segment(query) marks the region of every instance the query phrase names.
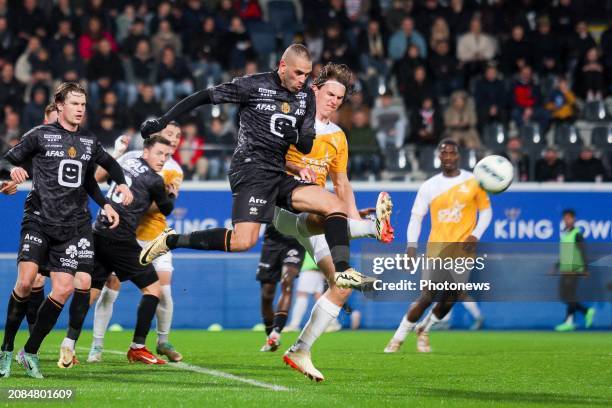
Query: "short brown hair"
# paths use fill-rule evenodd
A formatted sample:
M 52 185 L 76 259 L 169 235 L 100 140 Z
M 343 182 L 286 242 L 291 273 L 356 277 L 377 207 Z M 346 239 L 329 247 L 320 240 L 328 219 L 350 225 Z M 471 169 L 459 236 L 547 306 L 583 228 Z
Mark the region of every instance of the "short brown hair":
M 320 89 L 328 80 L 334 80 L 345 86 L 346 90 L 346 97 L 351 93 L 354 82 L 354 75 L 347 65 L 343 64 L 336 64 L 330 62 L 325 65 L 314 80 L 313 85 Z
M 171 143 L 160 135 L 156 135 L 148 138 L 144 140 L 143 144 L 143 148 L 148 149 L 152 148 L 156 143 L 159 143 L 167 146 L 171 146 Z
M 292 44 L 285 50 L 281 58 L 282 60 L 286 59 L 290 55 L 304 58 L 311 62 L 312 58 L 310 52 L 306 46 L 302 44 Z
M 55 102 L 50 102 L 45 108 L 44 112 L 44 116 L 47 117 L 52 113 L 55 112 L 57 112 L 57 106 Z
M 62 82 L 58 87 L 55 92 L 54 96 L 54 100 L 55 104 L 64 103 L 69 93 L 73 93 L 82 94 L 87 96 L 86 90 L 83 86 L 76 82 Z

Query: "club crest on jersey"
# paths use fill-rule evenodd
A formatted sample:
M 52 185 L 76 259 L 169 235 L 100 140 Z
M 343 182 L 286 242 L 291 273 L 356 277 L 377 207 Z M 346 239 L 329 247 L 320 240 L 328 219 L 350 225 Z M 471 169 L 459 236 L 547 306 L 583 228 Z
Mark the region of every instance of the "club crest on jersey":
M 73 146 L 71 146 L 68 150 L 68 156 L 71 158 L 75 158 L 77 154 L 77 151 L 75 147 Z
M 288 114 L 289 113 L 291 109 L 289 103 L 287 102 L 283 102 L 281 105 L 281 110 L 284 114 Z

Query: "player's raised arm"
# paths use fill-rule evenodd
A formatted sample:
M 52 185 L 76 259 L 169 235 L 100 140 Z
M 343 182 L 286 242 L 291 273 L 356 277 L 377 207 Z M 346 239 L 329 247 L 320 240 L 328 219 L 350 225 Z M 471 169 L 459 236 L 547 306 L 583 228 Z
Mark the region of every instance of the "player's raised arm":
M 125 205 L 129 205 L 133 200 L 133 196 L 126 182 L 122 168 L 113 157 L 104 150 L 98 142 L 95 157 L 95 163 L 102 167 L 108 172 L 110 179 L 117 184 L 117 192 L 122 194 L 123 199 L 122 203 Z

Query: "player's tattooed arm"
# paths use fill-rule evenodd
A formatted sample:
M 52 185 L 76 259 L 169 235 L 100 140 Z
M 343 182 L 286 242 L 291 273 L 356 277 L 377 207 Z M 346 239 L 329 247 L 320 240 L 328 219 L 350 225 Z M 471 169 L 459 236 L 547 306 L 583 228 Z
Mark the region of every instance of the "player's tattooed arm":
M 150 119 L 145 121 L 141 126 L 140 130 L 142 138 L 148 138 L 153 134 L 159 132 L 171 121 L 199 106 L 212 103 L 211 93 L 209 89 L 205 89 L 197 92 L 185 98 L 180 101 L 159 118 Z

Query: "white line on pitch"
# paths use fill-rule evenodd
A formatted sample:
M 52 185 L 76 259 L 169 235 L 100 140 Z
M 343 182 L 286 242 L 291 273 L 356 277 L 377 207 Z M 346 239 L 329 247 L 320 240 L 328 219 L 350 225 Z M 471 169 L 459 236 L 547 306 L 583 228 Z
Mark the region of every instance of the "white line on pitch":
M 286 387 L 246 378 L 241 377 L 225 372 L 182 362 L 168 364 L 171 367 L 175 367 L 186 371 L 190 371 L 194 372 L 241 382 L 258 387 L 269 389 L 275 391 L 290 391 L 290 389 Z M 105 350 L 102 352 L 106 353 L 125 356 L 126 352 L 125 351 L 109 350 Z M 88 352 L 89 348 L 78 347 L 77 348 Z

